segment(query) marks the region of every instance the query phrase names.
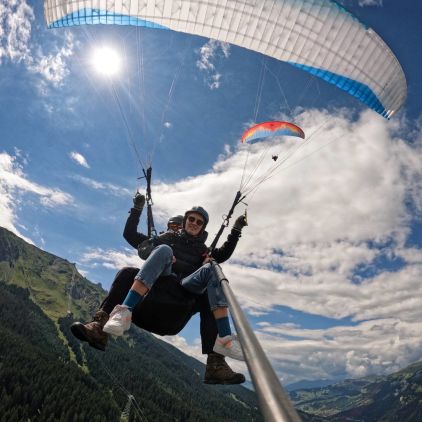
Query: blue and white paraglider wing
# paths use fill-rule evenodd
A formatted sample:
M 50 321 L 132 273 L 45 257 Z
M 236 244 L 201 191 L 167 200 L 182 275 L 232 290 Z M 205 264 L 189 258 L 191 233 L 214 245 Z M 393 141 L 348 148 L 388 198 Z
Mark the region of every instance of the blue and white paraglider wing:
M 407 88 L 404 73 L 396 57 L 381 38 L 338 4 L 330 0 L 222 0 L 122 0 L 118 1 L 96 0 L 45 0 L 44 7 L 48 27 L 56 27 L 86 24 L 110 24 L 133 25 L 172 30 L 211 38 L 253 50 L 300 68 L 342 89 L 388 119 L 404 104 Z

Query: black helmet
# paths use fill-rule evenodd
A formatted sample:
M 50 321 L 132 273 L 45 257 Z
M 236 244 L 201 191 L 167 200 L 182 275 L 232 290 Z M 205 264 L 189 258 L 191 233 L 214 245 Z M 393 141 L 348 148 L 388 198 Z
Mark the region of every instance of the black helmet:
M 183 223 L 183 221 L 184 217 L 181 215 L 177 215 L 172 217 L 168 220 L 167 227 L 169 228 L 170 225 L 176 225 L 182 227 Z
M 204 219 L 204 224 L 201 231 L 202 232 L 205 228 L 209 221 L 209 215 L 208 213 L 203 207 L 199 206 L 193 206 L 192 208 L 186 211 L 183 220 L 183 227 L 185 227 L 185 225 L 188 214 L 193 213 L 197 213 L 201 215 Z

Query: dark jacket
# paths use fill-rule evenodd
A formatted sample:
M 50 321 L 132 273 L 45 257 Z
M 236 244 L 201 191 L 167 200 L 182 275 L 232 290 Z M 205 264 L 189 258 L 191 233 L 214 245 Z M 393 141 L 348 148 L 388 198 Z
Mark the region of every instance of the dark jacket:
M 184 231 L 180 233 L 166 232 L 154 238 L 150 239 L 144 234 L 137 232 L 141 211 L 132 208 L 124 229 L 123 235 L 130 245 L 138 249 L 138 254 L 143 259 L 147 259 L 154 247 L 162 244 L 166 244 L 172 248 L 176 261 L 173 265 L 172 270 L 180 278 L 185 277 L 200 268 L 209 250 L 205 243 L 208 233 L 204 232 L 198 236 L 192 236 Z M 233 228 L 226 241 L 220 248 L 215 248 L 210 255 L 220 264 L 230 258 L 234 250 L 241 235 L 240 231 Z
M 199 236 L 191 236 L 183 230 L 181 233 L 167 232 L 155 238 L 147 240 L 141 243 L 138 248 L 138 254 L 143 259 L 147 259 L 153 249 L 159 245 L 167 245 L 172 248 L 176 261 L 173 265 L 172 270 L 179 278 L 183 278 L 194 272 L 201 267 L 203 262 L 209 251 L 205 243 L 207 236 L 206 232 Z M 219 263 L 226 261 L 231 257 L 240 237 L 240 232 L 236 230 L 232 230 L 222 247 L 212 251 L 211 256 Z
M 182 230 L 181 233 L 167 232 L 155 238 L 142 242 L 138 248 L 138 254 L 143 259 L 147 259 L 153 248 L 159 245 L 165 244 L 171 247 L 176 260 L 172 267 L 172 271 L 180 278 L 186 277 L 187 275 L 191 274 L 201 267 L 205 258 L 208 254 L 210 249 L 204 244 L 208 234 L 205 232 L 198 236 L 192 236 Z M 223 246 L 215 249 L 211 252 L 211 256 L 219 263 L 223 262 L 230 258 L 235 248 L 240 237 L 240 232 L 236 230 L 232 230 Z
M 128 243 L 133 247 L 137 249 L 140 244 L 144 241 L 148 239 L 147 235 L 137 232 L 137 229 L 142 211 L 131 207 L 130 213 L 125 225 L 123 236 Z

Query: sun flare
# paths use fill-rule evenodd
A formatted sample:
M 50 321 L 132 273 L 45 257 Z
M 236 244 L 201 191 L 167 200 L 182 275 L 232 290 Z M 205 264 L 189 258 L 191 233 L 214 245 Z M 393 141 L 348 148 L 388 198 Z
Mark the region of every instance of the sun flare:
M 109 47 L 102 47 L 95 50 L 92 57 L 92 64 L 95 70 L 99 73 L 106 76 L 111 76 L 116 75 L 120 71 L 121 63 L 121 59 L 117 52 L 113 49 Z

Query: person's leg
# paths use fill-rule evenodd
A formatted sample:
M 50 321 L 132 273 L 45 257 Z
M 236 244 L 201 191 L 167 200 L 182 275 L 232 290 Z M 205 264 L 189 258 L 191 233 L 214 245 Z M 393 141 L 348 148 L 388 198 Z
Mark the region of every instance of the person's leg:
M 168 245 L 158 245 L 152 252 L 145 262 L 141 269 L 135 277 L 131 287 L 122 304 L 117 304 L 111 313 L 110 318 L 104 326 L 104 331 L 117 336 L 121 335 L 130 328 L 133 308 L 140 302 L 152 287 L 156 280 L 163 275 L 170 275 L 173 258 L 173 251 Z
M 200 294 L 207 290 L 210 307 L 215 319 L 217 325 L 218 335 L 213 348 L 214 352 L 240 360 L 244 360 L 242 350 L 236 336 L 231 333 L 230 323 L 228 315 L 228 308 L 227 301 L 220 282 L 216 277 L 210 263 L 207 263 L 190 275 L 181 280 L 182 286 L 193 293 Z
M 207 292 L 200 294 L 195 296 L 195 304 L 193 310 L 193 314 L 198 312 L 200 315 L 200 330 L 202 349 L 202 354 L 208 354 L 213 352 L 213 348 L 216 338 L 218 334 L 216 322 L 213 314 L 210 308 Z
M 122 304 L 132 286 L 134 278 L 139 271 L 139 268 L 131 267 L 125 267 L 117 273 L 113 282 L 111 286 L 108 294 L 100 306 L 100 309 L 104 311 L 109 315 L 117 304 Z
M 156 280 L 161 276 L 167 276 L 171 274 L 171 270 L 173 258 L 173 250 L 167 245 L 160 245 L 153 250 L 136 276 L 128 294 L 123 302 L 131 311 L 136 305 L 148 292 L 152 287 Z
M 140 269 L 129 267 L 125 267 L 117 273 L 110 289 L 109 293 L 100 306 L 98 311 L 95 314 L 92 321 L 86 324 L 82 324 L 81 322 L 76 322 L 72 324 L 71 331 L 74 336 L 80 340 L 88 342 L 90 346 L 103 351 L 105 350 L 107 343 L 108 336 L 103 330 L 103 328 L 109 318 L 109 315 L 117 303 L 118 304 L 122 302 L 130 289 L 134 278 Z
M 197 297 L 195 311 L 200 313 L 200 330 L 202 346 L 202 354 L 208 354 L 204 378 L 204 383 L 209 384 L 240 384 L 246 381 L 243 374 L 234 372 L 226 362 L 224 356 L 214 352 L 213 349 L 218 334 L 216 321 L 210 307 L 207 292 L 205 292 Z

